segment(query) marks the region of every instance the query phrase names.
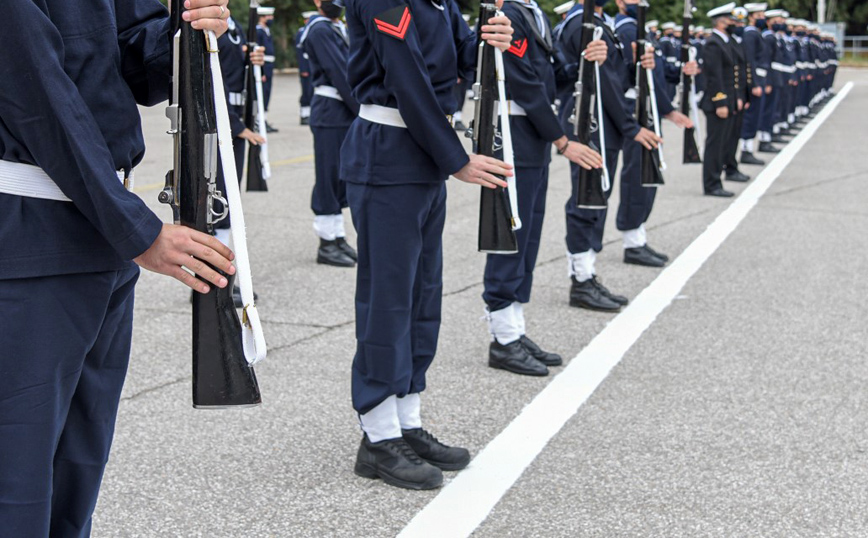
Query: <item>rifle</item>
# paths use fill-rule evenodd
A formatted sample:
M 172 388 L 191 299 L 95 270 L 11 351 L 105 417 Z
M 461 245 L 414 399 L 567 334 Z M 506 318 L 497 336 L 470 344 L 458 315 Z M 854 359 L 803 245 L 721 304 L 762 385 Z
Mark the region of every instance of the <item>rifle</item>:
M 476 80 L 472 87 L 475 104 L 475 115 L 467 134 L 474 141 L 476 154 L 492 157 L 502 146 L 504 162 L 513 166 L 514 159 L 505 88 L 505 79 L 502 52 L 480 38 L 478 48 L 478 58 Z M 495 254 L 511 254 L 519 252 L 515 233 L 521 226 L 518 210 L 515 179 L 515 175 L 507 178 L 508 188 L 481 188 L 478 251 Z M 489 19 L 499 14 L 496 5 L 483 2 L 480 6 L 479 25 L 486 24 Z M 499 110 L 501 133 L 497 131 L 498 114 L 496 106 Z M 495 145 L 499 134 L 501 146 Z
M 681 112 L 686 116 L 692 116 L 695 127 L 699 125 L 698 118 L 698 112 L 696 108 L 696 98 L 694 77 L 681 72 L 681 87 L 680 104 Z M 681 48 L 681 60 L 682 66 L 689 62 L 695 60 L 695 48 L 690 45 L 690 26 L 692 22 L 692 11 L 696 8 L 692 7 L 692 0 L 685 0 L 682 25 Z M 684 128 L 683 164 L 702 163 L 695 135 L 695 128 Z
M 258 17 L 259 0 L 250 0 L 247 40 L 246 76 L 244 124 L 247 128 L 258 133 L 267 140 L 262 82 L 261 66 L 251 64 L 250 55 L 258 46 L 256 28 Z M 247 191 L 268 191 L 267 182 L 271 175 L 267 143 L 260 145 L 249 144 L 247 171 Z
M 234 230 L 238 254 L 236 260 L 243 293 L 249 283 L 249 270 L 243 233 L 243 214 L 236 200 L 240 200 L 230 136 L 224 141 L 224 124 L 228 129 L 228 115 L 217 53 L 217 40 L 214 34 L 195 30 L 181 19 L 183 0 L 172 0 L 170 6 L 173 37 L 171 44 L 173 63 L 172 92 L 166 114 L 171 123 L 174 150 L 173 169 L 167 173 L 165 186 L 157 198 L 172 207 L 174 222 L 210 234 L 214 224 L 227 217 L 229 204 L 233 209 L 232 219 L 241 231 Z M 192 303 L 193 323 L 193 407 L 198 408 L 219 408 L 233 406 L 253 406 L 261 403 L 259 387 L 251 364 L 264 357 L 265 351 L 255 307 L 245 308 L 245 330 L 241 326 L 232 298 L 232 277 L 221 272 L 231 284 L 222 289 L 212 286 L 207 294 L 193 293 Z M 217 188 L 218 145 L 222 155 L 229 202 Z M 257 333 L 257 358 L 251 361 L 247 329 Z M 214 212 L 214 202 L 223 203 L 222 213 Z
M 646 31 L 645 27 L 646 11 L 649 5 L 646 0 L 641 0 L 638 5 L 636 55 L 636 80 L 637 86 L 636 115 L 639 125 L 654 131 L 659 137 L 660 133 L 659 118 L 657 113 L 656 98 L 654 91 L 654 80 L 652 70 L 643 68 L 641 64 L 641 55 L 652 47 L 646 38 Z M 641 145 L 640 162 L 640 182 L 643 187 L 657 187 L 664 184 L 662 171 L 665 170 L 661 147 L 659 144 L 657 149 L 648 149 Z
M 592 209 L 605 209 L 607 205 L 606 193 L 611 185 L 605 163 L 605 146 L 604 123 L 599 75 L 599 65 L 593 62 L 593 68 L 585 58 L 584 52 L 591 41 L 602 37 L 602 28 L 596 27 L 594 23 L 595 0 L 583 0 L 582 33 L 580 44 L 582 52 L 574 95 L 575 101 L 574 110 L 570 120 L 574 126 L 574 134 L 577 138 L 578 142 L 600 152 L 604 160 L 603 168 L 588 170 L 579 166 L 577 203 L 578 207 Z M 599 131 L 600 149 L 592 140 L 592 133 Z

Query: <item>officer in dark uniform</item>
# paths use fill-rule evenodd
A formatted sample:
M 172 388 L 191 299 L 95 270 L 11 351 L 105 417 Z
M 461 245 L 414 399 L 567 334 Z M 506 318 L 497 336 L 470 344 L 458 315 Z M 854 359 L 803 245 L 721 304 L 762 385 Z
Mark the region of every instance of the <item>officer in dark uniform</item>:
M 533 0 L 505 0 L 502 11 L 510 19 L 514 31 L 512 45 L 504 54 L 504 61 L 511 132 L 513 139 L 518 207 L 522 227 L 516 231 L 518 254 L 491 254 L 487 256 L 483 293 L 491 338 L 489 353 L 489 366 L 523 375 L 543 376 L 548 374 L 548 367 L 563 364 L 560 356 L 543 350 L 526 335 L 523 305 L 529 303 L 544 217 L 552 144 L 563 155 L 579 166 L 602 167 L 602 157 L 588 147 L 568 139 L 552 108 L 556 95 L 553 40 L 548 18 Z M 590 61 L 606 59 L 607 45 L 601 40 L 595 43 L 586 54 Z
M 203 294 L 210 287 L 181 268 L 195 269 L 204 280 L 224 288 L 228 280 L 210 267 L 234 274 L 229 250 L 212 237 L 186 227 L 164 224 L 139 197 L 126 189 L 145 150 L 137 104 L 153 106 L 167 99 L 171 87 L 170 22 L 166 9 L 156 0 L 117 2 L 112 0 L 0 1 L 0 17 L 7 26 L 0 34 L 0 141 L 0 297 L 4 314 L 0 339 L 0 536 L 19 538 L 87 538 L 112 438 L 117 410 L 130 353 L 134 295 L 139 266 L 174 277 Z M 225 32 L 226 0 L 191 0 L 185 19 L 196 19 L 194 28 Z
M 736 108 L 731 120 L 732 125 L 725 143 L 724 167 L 725 179 L 729 181 L 744 182 L 749 181 L 750 177 L 739 170 L 737 155 L 739 147 L 739 141 L 745 114 L 751 105 L 752 69 L 747 60 L 742 43 L 742 38 L 747 18 L 747 10 L 742 7 L 735 7 L 732 13 L 732 24 L 727 28 L 731 38 L 729 42 L 735 67 L 734 79 L 736 91 Z
M 300 106 L 299 111 L 300 125 L 309 125 L 311 99 L 313 95 L 312 90 L 312 84 L 310 78 L 310 68 L 307 56 L 300 43 L 305 27 L 311 18 L 317 15 L 318 11 L 308 11 L 301 13 L 305 23 L 297 32 L 294 41 L 299 72 L 299 78 L 301 86 Z
M 311 103 L 310 125 L 314 138 L 316 179 L 312 195 L 311 208 L 315 216 L 313 227 L 320 241 L 317 253 L 317 263 L 341 267 L 352 267 L 356 264 L 357 252 L 346 242 L 342 209 L 347 207 L 346 184 L 340 181 L 340 149 L 349 127 L 358 114 L 359 106 L 347 81 L 347 63 L 349 52 L 349 36 L 345 25 L 341 20 L 343 5 L 333 0 L 314 0 L 320 14 L 309 19 L 300 41 L 301 45 L 308 57 L 314 94 Z
M 347 196 L 358 237 L 358 257 L 356 303 L 356 329 L 357 347 L 352 370 L 352 399 L 364 432 L 357 456 L 355 474 L 369 478 L 381 478 L 389 484 L 410 489 L 429 489 L 442 485 L 442 470 L 462 470 L 471 458 L 465 449 L 447 447 L 421 427 L 420 394 L 426 387 L 426 372 L 436 352 L 441 315 L 442 283 L 442 237 L 446 205 L 445 181 L 450 174 L 463 181 L 488 186 L 507 184 L 494 175 L 509 176 L 513 171 L 505 164 L 493 158 L 467 154 L 446 115 L 455 109 L 454 86 L 458 77 L 468 77 L 476 62 L 477 37 L 468 27 L 453 2 L 424 0 L 346 0 L 350 47 L 347 78 L 360 105 L 359 117 L 352 124 L 341 150 L 341 178 L 347 182 Z M 483 37 L 503 50 L 509 47 L 511 30 L 508 18 L 500 17 L 481 27 Z
M 764 12 L 767 7 L 767 3 L 747 3 L 744 8 L 748 11 L 748 24 L 745 28 L 742 38 L 744 52 L 749 65 L 752 78 L 750 106 L 745 112 L 741 133 L 741 151 L 740 162 L 744 164 L 751 164 L 761 165 L 765 162 L 753 155 L 755 148 L 754 144 L 759 128 L 760 119 L 769 99 L 767 95 L 771 89 L 768 83 L 768 77 L 771 63 L 770 52 L 766 47 L 762 33 L 766 28 L 766 24 Z
M 735 82 L 735 66 L 728 28 L 732 24 L 731 15 L 736 3 L 733 2 L 710 10 L 707 14 L 712 21 L 712 31 L 703 50 L 706 87 L 700 105 L 706 116 L 706 139 L 703 163 L 703 190 L 705 195 L 721 197 L 731 197 L 734 193 L 724 190 L 721 180 L 727 144 L 733 127 L 732 118 L 737 106 L 737 98 Z
M 266 112 L 268 111 L 273 81 L 273 75 L 275 63 L 275 48 L 273 39 L 271 33 L 271 26 L 273 25 L 275 8 L 262 6 L 258 8 L 259 21 L 256 29 L 257 35 L 257 44 L 264 48 L 264 59 L 265 63 L 262 69 L 263 79 L 263 90 L 264 108 Z M 266 121 L 266 129 L 268 133 L 279 131 Z
M 654 267 L 662 267 L 670 258 L 648 246 L 645 225 L 652 210 L 658 188 L 642 187 L 640 169 L 642 146 L 634 140 L 625 139 L 623 146 L 623 165 L 620 184 L 620 200 L 615 227 L 623 233 L 624 263 Z M 634 51 L 637 38 L 637 20 L 639 0 L 616 0 L 619 12 L 615 19 L 615 33 L 622 47 L 622 55 L 626 64 L 629 86 L 625 93 L 626 103 L 631 110 L 636 111 L 637 83 Z M 662 51 L 655 50 L 655 59 L 652 74 L 654 78 L 655 99 L 660 117 L 668 119 L 680 127 L 693 127 L 692 121 L 674 108 L 665 88 L 665 62 Z M 683 66 L 689 74 L 696 74 L 696 63 Z M 647 42 L 653 46 L 656 41 L 652 39 Z
M 570 302 L 571 306 L 615 313 L 628 302 L 628 298 L 613 293 L 604 286 L 596 276 L 595 262 L 597 253 L 601 251 L 604 227 L 607 210 L 577 208 L 577 200 L 579 167 L 571 164 L 572 194 L 566 203 L 568 268 L 571 279 Z M 604 127 L 606 152 L 604 159 L 610 178 L 614 178 L 619 154 L 625 139 L 631 139 L 649 148 L 656 147 L 661 140 L 653 132 L 639 125 L 625 96 L 630 87 L 629 72 L 633 67 L 628 65 L 614 31 L 604 22 L 602 9 L 608 0 L 597 0 L 595 22 L 603 31 L 603 38 L 608 48 L 608 57 L 600 69 L 600 80 Z M 583 5 L 577 3 L 569 12 L 557 36 L 558 47 L 568 65 L 579 65 L 581 41 Z M 559 90 L 562 107 L 560 116 L 564 131 L 574 140 L 570 115 L 574 108 L 573 86 L 577 77 L 567 78 Z M 647 53 L 643 60 L 653 67 L 654 53 Z

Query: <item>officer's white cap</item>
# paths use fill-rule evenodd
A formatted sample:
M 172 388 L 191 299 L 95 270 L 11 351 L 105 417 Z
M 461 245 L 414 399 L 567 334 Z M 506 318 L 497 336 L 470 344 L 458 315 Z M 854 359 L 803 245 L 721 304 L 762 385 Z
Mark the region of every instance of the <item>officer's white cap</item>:
M 657 20 L 646 21 L 646 29 L 659 26 L 659 21 Z
M 676 25 L 674 28 L 674 29 L 676 32 L 680 32 L 683 31 L 683 26 L 681 25 Z
M 767 19 L 773 18 L 776 17 L 783 17 L 784 15 L 783 16 L 784 11 L 781 9 L 771 9 L 773 10 L 769 10 L 765 11 L 765 15 Z
M 745 3 L 744 8 L 750 13 L 762 12 L 767 9 L 768 5 L 767 3 Z
M 662 29 L 665 30 L 674 30 L 675 26 L 675 23 L 673 22 L 666 22 L 662 25 Z
M 575 4 L 575 0 L 571 0 L 568 2 L 564 3 L 557 6 L 553 9 L 554 13 L 558 15 L 562 15 L 566 13 L 571 9 L 572 9 Z
M 318 15 L 318 11 L 306 11 L 301 14 L 304 19 L 308 19 L 316 15 Z
M 275 11 L 275 7 L 260 7 L 256 9 L 259 16 L 263 16 L 274 15 Z
M 701 26 L 697 26 L 696 28 L 695 26 L 695 32 L 703 32 L 705 31 L 705 27 Z
M 736 7 L 736 2 L 730 2 L 730 3 L 717 7 L 707 12 L 707 16 L 710 18 L 714 18 L 722 16 L 727 16 L 731 15 Z

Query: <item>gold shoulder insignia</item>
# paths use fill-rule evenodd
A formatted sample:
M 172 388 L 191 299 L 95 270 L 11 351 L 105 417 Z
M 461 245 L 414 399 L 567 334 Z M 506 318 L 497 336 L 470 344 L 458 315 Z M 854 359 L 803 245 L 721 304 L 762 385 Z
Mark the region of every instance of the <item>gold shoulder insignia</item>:
M 714 102 L 726 99 L 727 98 L 726 94 L 722 93 L 723 92 L 718 92 L 711 100 Z

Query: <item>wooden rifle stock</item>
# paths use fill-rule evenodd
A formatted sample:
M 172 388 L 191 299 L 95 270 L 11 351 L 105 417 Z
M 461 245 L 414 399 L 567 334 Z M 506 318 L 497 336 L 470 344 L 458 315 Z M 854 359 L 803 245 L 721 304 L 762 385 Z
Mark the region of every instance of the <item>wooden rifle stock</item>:
M 226 216 L 226 211 L 216 216 L 212 210 L 214 201 L 221 201 L 226 208 L 224 196 L 216 189 L 217 169 L 217 126 L 212 73 L 209 61 L 209 49 L 204 32 L 194 29 L 180 18 L 183 9 L 181 0 L 171 0 L 172 21 L 173 91 L 167 111 L 174 140 L 174 165 L 167 175 L 165 187 L 158 197 L 160 201 L 171 205 L 176 223 L 210 234 L 214 224 Z M 192 302 L 193 324 L 193 405 L 197 408 L 215 408 L 258 405 L 262 401 L 253 368 L 248 365 L 242 346 L 241 326 L 232 298 L 232 277 L 223 273 L 231 283 L 223 289 L 211 285 L 208 294 L 194 292 Z

